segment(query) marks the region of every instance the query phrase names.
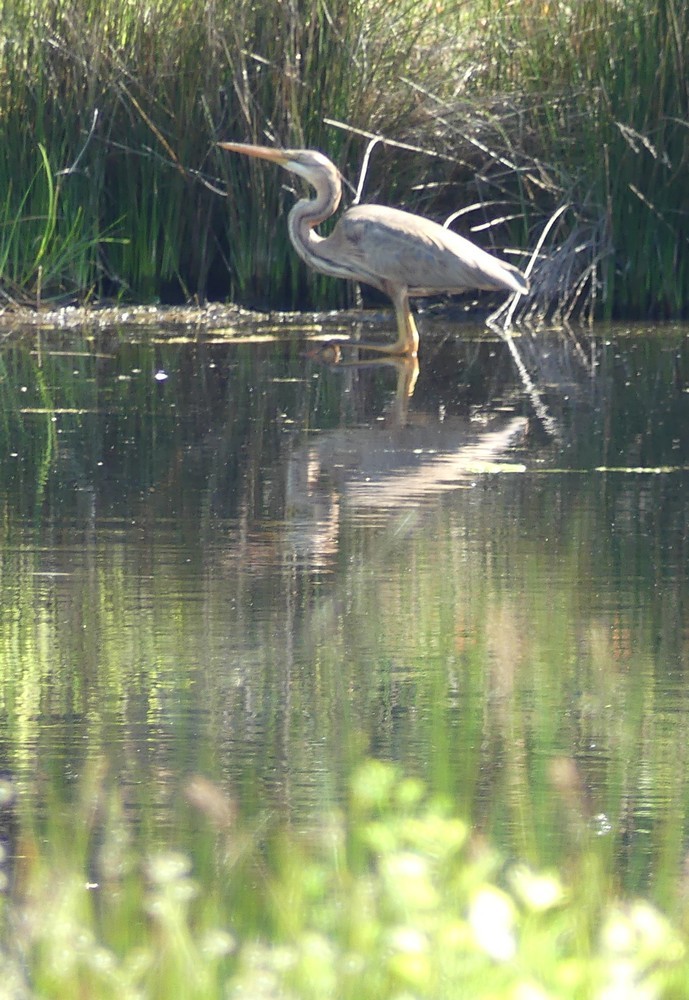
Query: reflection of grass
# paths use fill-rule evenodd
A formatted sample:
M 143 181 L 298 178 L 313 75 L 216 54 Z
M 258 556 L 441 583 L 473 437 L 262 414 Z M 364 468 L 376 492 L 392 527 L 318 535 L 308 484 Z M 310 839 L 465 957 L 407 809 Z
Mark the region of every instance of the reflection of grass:
M 55 454 L 57 443 L 57 436 L 52 414 L 53 408 L 50 388 L 39 365 L 28 353 L 13 355 L 3 351 L 0 355 L 0 453 L 3 457 L 1 479 L 10 481 L 34 494 L 37 506 L 40 502 Z M 40 418 L 28 420 L 23 417 L 23 411 L 33 404 L 41 413 Z
M 318 837 L 310 840 L 274 834 L 268 862 L 260 860 L 259 842 L 235 823 L 233 804 L 213 785 L 196 780 L 187 788 L 190 799 L 205 820 L 208 851 L 199 853 L 195 866 L 185 855 L 165 850 L 141 854 L 115 798 L 107 801 L 97 783 L 88 786 L 67 837 L 52 827 L 41 846 L 24 830 L 26 856 L 19 899 L 5 905 L 7 919 L 20 918 L 21 944 L 5 944 L 3 977 L 20 997 L 24 975 L 41 998 L 88 996 L 91 1000 L 236 997 L 347 1000 L 474 997 L 577 998 L 680 996 L 689 976 L 688 941 L 649 904 L 623 901 L 595 882 L 600 874 L 583 855 L 569 885 L 551 874 L 504 862 L 484 844 L 472 843 L 466 823 L 426 795 L 419 781 L 398 778 L 391 767 L 371 761 L 356 772 L 351 783 L 349 822 L 329 816 Z

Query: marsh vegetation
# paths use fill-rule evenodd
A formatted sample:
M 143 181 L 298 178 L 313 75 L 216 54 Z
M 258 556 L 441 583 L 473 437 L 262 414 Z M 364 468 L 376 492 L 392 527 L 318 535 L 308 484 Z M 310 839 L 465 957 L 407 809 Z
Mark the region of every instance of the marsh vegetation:
M 388 3 L 381 0 L 305 0 L 256 4 L 244 0 L 198 5 L 178 0 L 153 0 L 144 6 L 116 0 L 106 6 L 87 0 L 13 0 L 2 6 L 3 71 L 0 80 L 0 269 L 5 302 L 37 303 L 48 297 L 178 301 L 229 298 L 244 304 L 300 307 L 342 305 L 352 290 L 306 272 L 290 251 L 280 217 L 290 197 L 278 172 L 220 155 L 213 144 L 221 138 L 323 148 L 354 183 L 366 161 L 364 196 L 444 219 L 452 215 L 459 230 L 517 263 L 540 244 L 529 315 L 666 317 L 686 315 L 688 306 L 689 14 L 680 0 L 584 0 L 580 4 L 488 1 Z
M 388 428 L 391 372 L 316 369 L 299 352 L 297 337 L 266 318 L 247 335 L 236 312 L 204 310 L 202 328 L 148 328 L 143 304 L 227 300 L 252 307 L 320 308 L 350 304 L 352 288 L 308 272 L 290 250 L 283 218 L 294 196 L 280 171 L 220 154 L 214 143 L 226 139 L 323 148 L 369 199 L 436 217 L 521 266 L 535 250 L 532 296 L 522 303 L 522 318 L 683 317 L 689 312 L 689 12 L 679 0 L 512 0 L 265 0 L 149 0 L 9 0 L 0 18 L 0 296 L 7 313 L 36 310 L 27 336 L 4 330 L 0 358 L 0 887 L 2 989 L 9 998 L 243 997 L 345 1000 L 477 997 L 682 998 L 688 970 L 686 836 L 689 794 L 686 612 L 689 359 L 686 329 L 601 328 L 590 342 L 546 333 L 519 346 L 540 374 L 560 435 L 528 437 L 501 462 L 481 463 L 450 493 L 442 476 L 420 498 L 382 489 L 401 442 Z M 449 432 L 454 449 L 508 412 L 523 427 L 524 399 L 504 343 L 444 326 L 429 345 L 411 409 L 413 429 L 431 429 L 433 447 L 406 446 L 420 483 Z M 138 303 L 130 317 L 95 313 L 88 327 L 42 330 L 46 304 Z M 350 484 L 341 449 L 360 458 L 381 441 L 374 474 Z

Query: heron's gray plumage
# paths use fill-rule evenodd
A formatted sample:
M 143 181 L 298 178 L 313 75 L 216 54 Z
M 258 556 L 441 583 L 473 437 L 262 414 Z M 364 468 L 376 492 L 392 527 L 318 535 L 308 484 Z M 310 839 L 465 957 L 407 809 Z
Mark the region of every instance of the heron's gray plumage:
M 527 282 L 516 268 L 499 260 L 461 236 L 432 221 L 397 209 L 374 205 L 359 205 L 350 209 L 342 216 L 333 233 L 318 248 L 330 257 L 340 250 L 339 259 L 348 261 L 354 269 L 370 270 L 373 261 L 375 277 L 405 284 L 410 295 L 427 295 L 442 292 L 459 292 L 475 289 L 527 292 Z

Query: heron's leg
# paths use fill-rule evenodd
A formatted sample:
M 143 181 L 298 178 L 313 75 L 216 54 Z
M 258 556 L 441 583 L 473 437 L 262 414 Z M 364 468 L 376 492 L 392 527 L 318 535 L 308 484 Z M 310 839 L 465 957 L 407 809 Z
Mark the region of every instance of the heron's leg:
M 357 346 L 382 353 L 407 356 L 413 358 L 417 357 L 419 341 L 419 334 L 409 306 L 408 293 L 406 287 L 384 283 L 382 288 L 390 297 L 395 308 L 398 334 L 397 340 L 391 344 L 378 344 L 358 342 Z
M 413 357 L 417 357 L 419 342 L 419 334 L 409 304 L 407 288 L 395 288 L 388 290 L 394 305 L 398 330 L 398 338 L 391 348 L 391 353 L 403 354 Z

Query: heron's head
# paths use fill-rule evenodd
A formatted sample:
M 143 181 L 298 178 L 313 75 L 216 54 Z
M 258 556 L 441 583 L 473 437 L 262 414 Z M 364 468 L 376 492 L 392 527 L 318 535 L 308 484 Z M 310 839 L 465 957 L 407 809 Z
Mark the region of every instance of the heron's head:
M 319 152 L 311 150 L 283 149 L 242 143 L 220 142 L 217 147 L 225 150 L 271 161 L 278 164 L 288 170 L 301 176 L 314 186 L 318 186 L 318 182 L 326 178 L 330 178 L 334 175 L 339 178 L 339 173 L 334 165 L 326 156 Z

